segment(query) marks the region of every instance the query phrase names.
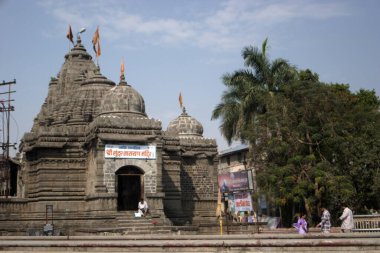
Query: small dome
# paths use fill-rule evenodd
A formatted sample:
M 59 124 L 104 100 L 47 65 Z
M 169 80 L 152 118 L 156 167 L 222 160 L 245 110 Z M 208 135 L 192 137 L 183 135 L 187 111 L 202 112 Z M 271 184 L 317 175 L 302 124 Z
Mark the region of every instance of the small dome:
M 78 76 L 78 79 L 85 79 L 85 80 L 81 82 L 81 86 L 90 85 L 98 85 L 108 86 L 110 87 L 115 86 L 115 83 L 112 81 L 108 79 L 100 73 L 100 69 L 98 66 L 94 71 L 87 73 L 88 77 L 86 78 L 83 74 Z
M 88 54 L 85 48 L 81 43 L 81 39 L 78 35 L 77 40 L 77 42 L 75 46 L 71 49 L 69 53 L 65 55 L 65 59 L 76 58 L 84 59 L 87 60 L 91 60 L 92 58 L 90 54 Z
M 104 96 L 101 103 L 101 107 L 99 115 L 110 114 L 124 114 L 122 115 L 129 114 L 143 116 L 147 117 L 145 110 L 145 103 L 143 97 L 124 80 L 124 78 L 120 81 L 119 85 L 109 90 Z
M 177 135 L 181 137 L 202 137 L 203 131 L 203 127 L 200 122 L 199 122 L 194 118 L 188 115 L 185 108 L 183 108 L 183 113 L 178 117 L 174 120 L 170 122 L 166 132 Z

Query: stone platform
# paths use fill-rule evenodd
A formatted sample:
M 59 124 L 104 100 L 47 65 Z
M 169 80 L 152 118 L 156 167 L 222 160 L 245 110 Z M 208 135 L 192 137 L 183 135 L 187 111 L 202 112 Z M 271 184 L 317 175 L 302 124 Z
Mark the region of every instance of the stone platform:
M 4 236 L 0 238 L 0 251 L 5 252 L 77 252 L 83 251 L 90 252 L 180 252 L 184 253 L 189 252 L 290 252 L 294 253 L 305 252 L 358 252 L 371 253 L 380 252 L 380 233 L 375 233 L 359 234 L 353 233 L 349 234 L 333 233 L 327 235 L 317 234 L 300 235 L 296 234 L 275 234 L 231 235 L 148 235 L 102 236 L 46 236 L 44 237 Z

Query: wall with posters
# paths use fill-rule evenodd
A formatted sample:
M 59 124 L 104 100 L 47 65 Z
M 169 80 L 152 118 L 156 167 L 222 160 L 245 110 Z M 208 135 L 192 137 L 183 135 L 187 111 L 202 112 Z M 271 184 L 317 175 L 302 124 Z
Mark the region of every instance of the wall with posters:
M 251 193 L 253 190 L 253 180 L 252 171 L 247 166 L 248 163 L 246 159 L 249 149 L 249 145 L 244 144 L 220 152 L 219 159 L 219 168 L 218 183 L 220 191 L 224 194 L 225 205 L 228 212 L 232 213 L 241 212 L 249 212 L 253 210 L 253 206 Z
M 239 171 L 235 172 L 231 172 L 223 173 L 218 175 L 218 182 L 220 190 L 222 193 L 227 192 L 233 192 L 238 191 L 245 190 L 249 189 L 248 172 L 246 171 Z

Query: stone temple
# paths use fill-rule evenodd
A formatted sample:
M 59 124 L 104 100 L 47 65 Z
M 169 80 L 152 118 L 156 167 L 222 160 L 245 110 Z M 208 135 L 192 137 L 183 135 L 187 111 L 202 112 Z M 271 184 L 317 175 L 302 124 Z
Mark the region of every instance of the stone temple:
M 185 110 L 163 130 L 162 123 L 147 116 L 144 99 L 136 89 L 126 81 L 123 74 L 118 85 L 103 76 L 78 37 L 76 44 L 66 56 L 64 63 L 56 77 L 51 79 L 46 99 L 34 121 L 31 131 L 25 134 L 20 145 L 20 165 L 17 177 L 17 196 L 0 199 L 0 231 L 21 232 L 27 229 L 40 228 L 51 219 L 55 228 L 63 229 L 68 226 L 73 232 L 114 229 L 119 226 L 118 219 L 124 215 L 130 215 L 137 210 L 139 198 L 144 197 L 149 205 L 152 217 L 160 224 L 178 225 L 189 224 L 197 224 L 214 221 L 217 202 L 217 169 L 218 161 L 216 140 L 202 137 L 203 127 L 197 120 L 187 114 Z

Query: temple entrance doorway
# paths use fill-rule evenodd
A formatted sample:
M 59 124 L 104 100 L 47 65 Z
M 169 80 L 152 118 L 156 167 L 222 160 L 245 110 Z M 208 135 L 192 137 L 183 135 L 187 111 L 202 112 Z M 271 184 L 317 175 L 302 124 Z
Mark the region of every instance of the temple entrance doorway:
M 118 194 L 118 205 L 117 207 L 118 211 L 137 210 L 139 200 L 143 195 L 144 184 L 143 181 L 143 172 L 140 168 L 133 166 L 125 166 L 116 171 L 116 186 L 117 184 L 116 190 Z

